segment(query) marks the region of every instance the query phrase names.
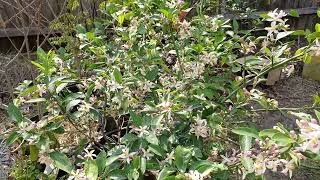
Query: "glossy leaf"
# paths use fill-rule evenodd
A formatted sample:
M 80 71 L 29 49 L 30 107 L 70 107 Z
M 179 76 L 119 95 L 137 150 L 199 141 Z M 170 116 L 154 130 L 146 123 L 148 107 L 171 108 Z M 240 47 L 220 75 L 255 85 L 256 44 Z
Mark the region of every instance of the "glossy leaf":
M 233 129 L 232 132 L 236 134 L 250 137 L 259 138 L 258 134 L 259 136 L 259 134 L 257 130 L 252 128 L 246 127 L 238 127 L 240 128 Z
M 141 157 L 140 162 L 140 168 L 143 175 L 146 171 L 147 159 L 145 157 Z
M 88 159 L 85 163 L 85 173 L 88 179 L 92 180 L 96 180 L 98 177 L 98 168 L 97 164 L 95 160 Z
M 44 98 L 34 98 L 36 99 L 31 99 L 25 102 L 26 103 L 35 103 L 44 102 L 47 100 Z
M 24 122 L 24 118 L 21 113 L 18 107 L 17 107 L 12 103 L 11 102 L 8 106 L 8 110 L 7 108 L 8 114 L 11 120 L 16 121 L 18 123 L 22 122 L 23 120 Z
M 69 83 L 61 83 L 61 84 L 57 86 L 56 91 L 56 93 L 60 93 L 68 84 Z
M 178 146 L 175 151 L 174 155 L 175 163 L 177 167 L 180 172 L 185 172 L 189 164 L 189 162 L 192 156 L 192 150 L 191 148 L 187 148 L 180 146 Z
M 138 126 L 142 126 L 143 124 L 143 118 L 142 118 L 135 113 L 136 112 L 130 111 L 130 117 L 132 120 L 134 124 L 134 125 Z
M 284 31 L 286 32 L 281 32 L 277 34 L 276 40 L 279 40 L 283 38 L 288 36 L 294 32 L 295 31 Z
M 119 84 L 122 83 L 123 79 L 122 80 L 122 75 L 119 69 L 115 68 L 113 72 L 113 75 L 117 83 L 118 81 Z
M 107 159 L 107 155 L 105 151 L 103 151 L 105 150 L 101 151 L 98 155 L 96 159 L 96 163 L 98 168 L 98 173 L 101 174 L 104 170 L 106 166 Z
M 76 99 L 71 101 L 70 101 L 67 106 L 66 109 L 66 111 L 70 111 L 72 107 L 73 107 L 79 104 L 79 102 L 80 104 L 82 100 Z
M 268 137 L 272 138 L 275 134 L 279 133 L 279 131 L 275 129 L 267 129 L 260 131 L 259 136 L 262 137 Z
M 164 167 L 160 172 L 158 175 L 157 180 L 164 180 L 165 178 L 175 172 L 174 171 L 172 168 Z
M 282 144 L 285 145 L 292 143 L 296 142 L 295 141 L 287 135 L 286 135 L 282 133 L 278 133 L 276 134 L 271 138 L 276 141 L 277 141 L 277 142 Z
M 74 169 L 73 165 L 69 159 L 65 154 L 55 151 L 56 152 L 53 152 L 49 154 L 50 158 L 54 161 L 54 165 L 58 168 L 68 173 L 72 173 L 70 172 Z
M 14 133 L 13 131 L 7 139 L 6 142 L 7 145 L 12 145 L 15 141 L 19 139 L 20 136 L 19 135 L 15 130 Z
M 292 8 L 289 12 L 289 15 L 293 17 L 300 17 L 299 12 L 297 10 L 293 9 Z
M 240 139 L 240 143 L 241 149 L 244 153 L 245 152 L 251 149 L 252 145 L 252 137 L 248 136 L 241 136 Z

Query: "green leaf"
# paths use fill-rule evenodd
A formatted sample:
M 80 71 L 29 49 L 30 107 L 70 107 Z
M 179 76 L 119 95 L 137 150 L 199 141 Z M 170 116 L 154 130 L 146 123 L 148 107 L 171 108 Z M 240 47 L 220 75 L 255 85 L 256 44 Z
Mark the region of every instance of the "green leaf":
M 98 177 L 98 168 L 97 164 L 95 160 L 88 159 L 85 163 L 85 173 L 88 179 L 92 180 L 96 180 Z
M 141 157 L 140 163 L 140 167 L 142 174 L 144 174 L 146 170 L 146 167 L 147 161 L 145 157 Z
M 61 84 L 57 86 L 56 91 L 57 94 L 61 92 L 68 84 L 69 83 L 61 83 Z
M 320 17 L 320 9 L 318 9 L 317 12 L 317 16 Z
M 106 152 L 104 151 L 105 150 L 101 151 L 98 155 L 96 159 L 96 163 L 98 167 L 98 173 L 101 174 L 104 170 L 106 166 L 107 156 Z
M 286 32 L 281 32 L 277 34 L 277 36 L 276 40 L 279 40 L 283 38 L 288 36 L 294 32 L 295 31 L 284 31 Z
M 295 141 L 287 135 L 282 133 L 278 133 L 276 134 L 271 138 L 274 140 L 278 142 L 279 143 L 281 143 L 281 145 L 286 145 L 292 143 L 296 142 Z
M 39 153 L 39 149 L 34 145 L 30 145 L 29 149 L 30 151 L 30 160 L 33 161 L 37 161 Z
M 92 94 L 95 87 L 95 85 L 96 84 L 92 83 L 87 90 L 85 97 L 85 101 L 88 102 L 89 102 L 89 100 Z
M 119 159 L 121 155 L 114 155 L 106 159 L 105 167 L 106 166 L 110 166 L 111 164 Z
M 73 165 L 66 155 L 62 153 L 56 151 L 54 152 L 53 152 L 49 154 L 50 158 L 54 161 L 54 165 L 58 168 L 68 173 L 71 173 L 74 168 Z
M 108 172 L 108 177 L 109 175 L 110 179 L 115 180 L 126 180 L 128 179 L 126 175 L 126 171 L 125 173 L 124 170 L 116 169 L 114 170 L 109 173 Z
M 268 137 L 272 138 L 275 134 L 279 133 L 279 131 L 275 129 L 266 129 L 262 131 L 260 131 L 259 136 L 262 137 Z
M 131 162 L 132 167 L 136 169 L 140 169 L 140 166 L 141 162 L 140 164 L 141 158 L 138 156 L 136 156 L 136 158 L 135 156 Z
M 135 113 L 136 112 L 130 111 L 130 116 L 135 126 L 142 126 L 143 124 L 143 118 L 142 118 Z
M 311 121 L 312 117 L 311 115 L 304 113 L 298 113 L 290 111 L 289 113 L 288 111 L 288 114 L 293 115 L 301 119 L 305 119 L 306 120 Z
M 206 160 L 202 160 L 204 161 L 201 161 L 194 163 L 193 169 L 196 170 L 204 176 L 206 176 L 210 174 L 212 172 L 216 171 L 220 171 L 227 170 L 227 167 L 225 165 L 221 164 L 220 164 Z
M 315 28 L 316 32 L 320 32 L 320 24 L 318 22 L 315 26 Z
M 291 9 L 289 13 L 290 16 L 295 17 L 300 17 L 299 14 L 299 12 L 297 10 L 293 9 Z
M 251 149 L 252 145 L 252 137 L 248 136 L 241 136 L 240 139 L 240 143 L 241 149 L 244 153 L 245 152 Z
M 42 62 L 46 62 L 48 57 L 46 52 L 41 48 L 38 48 L 36 54 L 37 54 L 37 58 Z
M 153 133 L 151 132 L 147 137 L 146 135 L 146 139 L 149 143 L 153 144 L 158 145 L 159 143 L 157 136 Z
M 157 78 L 158 74 L 159 71 L 158 66 L 154 66 L 151 70 L 146 73 L 146 79 L 150 80 L 148 81 L 153 81 Z
M 137 169 L 131 169 L 128 174 L 128 179 L 138 180 L 140 175 L 140 174 Z
M 45 72 L 45 67 L 44 67 L 40 64 L 38 62 L 32 61 L 30 62 L 37 67 L 43 72 Z
M 8 113 L 10 119 L 17 122 L 18 123 L 22 122 L 23 120 L 24 122 L 24 118 L 19 109 L 12 103 L 10 103 L 7 109 Z
M 80 104 L 82 100 L 78 99 L 76 99 L 71 101 L 67 104 L 66 111 L 72 110 L 71 109 L 71 108 L 79 104 L 79 102 Z
M 11 132 L 11 135 L 7 138 L 6 143 L 7 145 L 11 145 L 18 139 L 19 139 L 20 136 L 19 135 L 15 130 L 12 134 Z
M 152 151 L 152 152 L 161 157 L 164 157 L 165 156 L 165 152 L 164 151 L 160 146 L 152 144 L 151 143 L 148 147 L 148 150 Z
M 253 172 L 254 168 L 254 161 L 249 157 L 244 156 L 242 157 L 241 158 L 241 162 L 244 167 L 245 167 L 248 172 Z
M 296 30 L 290 35 L 295 36 L 304 36 L 305 35 L 305 31 L 303 30 Z
M 173 16 L 173 14 L 168 10 L 170 9 L 160 9 L 159 11 L 164 14 L 165 18 L 166 17 L 170 20 L 172 20 Z
M 306 53 L 305 53 L 303 57 L 303 61 L 307 64 L 310 64 L 312 61 L 312 56 L 310 54 Z
M 175 172 L 172 168 L 164 167 L 160 172 L 158 175 L 157 180 L 163 180 L 168 176 Z
M 125 14 L 121 13 L 118 17 L 118 22 L 121 27 L 123 23 L 125 18 Z
M 35 103 L 44 102 L 47 100 L 44 98 L 33 98 L 35 99 L 31 99 L 25 102 L 26 103 Z
M 119 69 L 115 68 L 113 72 L 113 75 L 117 83 L 118 81 L 119 84 L 122 83 L 123 79 L 122 80 L 122 75 Z
M 261 13 L 259 16 L 264 19 L 270 18 L 270 16 L 266 13 Z
M 19 96 L 26 96 L 31 94 L 37 91 L 38 90 L 38 86 L 34 85 L 35 86 L 32 86 L 26 89 L 19 94 Z
M 257 138 L 259 138 L 258 134 L 259 134 L 257 130 L 252 128 L 246 127 L 240 127 L 236 129 L 233 129 L 232 132 L 239 135 L 240 135 L 252 137 Z
M 233 19 L 233 27 L 234 31 L 238 31 L 239 29 L 239 25 L 236 19 Z
M 177 167 L 180 172 L 185 172 L 188 166 L 190 160 L 192 156 L 192 150 L 191 148 L 187 148 L 180 146 L 178 146 L 175 151 L 174 155 L 175 163 Z

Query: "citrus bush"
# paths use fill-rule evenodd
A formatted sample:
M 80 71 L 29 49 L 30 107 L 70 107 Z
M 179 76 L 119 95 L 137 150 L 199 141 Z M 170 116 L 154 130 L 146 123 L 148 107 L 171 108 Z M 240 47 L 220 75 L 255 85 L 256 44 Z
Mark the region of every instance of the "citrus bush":
M 309 59 L 308 53 L 309 47 L 301 48 L 293 55 L 290 50 L 292 36 L 302 33 L 290 31 L 285 19 L 286 14 L 282 11 L 276 11 L 263 15 L 261 19 L 267 24 L 265 35 L 257 37 L 253 35 L 251 30 L 241 30 L 237 21 L 231 21 L 218 17 L 211 17 L 201 14 L 201 5 L 192 7 L 198 11 L 198 16 L 189 17 L 185 16 L 190 9 L 187 3 L 181 1 L 141 0 L 110 1 L 100 3 L 100 10 L 104 17 L 95 21 L 93 29 L 87 29 L 81 25 L 77 25 L 75 41 L 70 43 L 80 43 L 79 47 L 70 51 L 61 48 L 56 52 L 37 49 L 38 60 L 32 62 L 38 69 L 40 74 L 35 81 L 24 81 L 17 89 L 17 98 L 8 107 L 8 113 L 14 125 L 14 129 L 7 140 L 8 144 L 19 143 L 19 151 L 31 161 L 43 165 L 39 178 L 59 178 L 63 177 L 71 179 L 205 179 L 228 179 L 239 175 L 245 178 L 261 178 L 267 170 L 278 171 L 291 175 L 303 158 L 317 158 L 319 153 L 319 128 L 318 121 L 305 114 L 297 114 L 301 119 L 297 123 L 301 131 L 289 131 L 280 124 L 273 129 L 259 131 L 248 122 L 240 121 L 249 113 L 247 104 L 257 101 L 265 110 L 278 108 L 276 101 L 265 97 L 254 87 L 265 79 L 264 75 L 271 71 L 297 59 Z M 308 37 L 312 47 L 319 34 L 309 32 Z M 75 133 L 79 139 L 73 139 Z

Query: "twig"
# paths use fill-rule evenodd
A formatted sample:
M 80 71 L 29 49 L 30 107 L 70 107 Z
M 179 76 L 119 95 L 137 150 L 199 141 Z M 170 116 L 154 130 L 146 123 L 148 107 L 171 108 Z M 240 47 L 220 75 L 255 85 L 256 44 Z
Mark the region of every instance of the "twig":
M 7 110 L 7 105 L 4 104 L 0 102 L 0 109 L 5 110 Z
M 239 90 L 243 88 L 249 84 L 253 83 L 256 79 L 261 77 L 266 74 L 272 70 L 276 69 L 282 66 L 299 57 L 302 56 L 303 53 L 299 54 L 298 54 L 290 58 L 289 58 L 286 60 L 273 65 L 272 67 L 266 69 L 261 72 L 255 77 L 251 79 L 250 80 L 245 82 L 233 91 L 226 97 L 222 100 L 222 103 L 226 102 L 229 99 L 235 95 Z
M 14 153 L 19 150 L 24 142 L 24 139 L 19 145 L 19 146 L 12 151 L 10 152 L 13 153 Z
M 241 145 L 237 142 L 236 142 L 229 138 L 225 138 L 218 135 L 215 136 L 218 137 L 218 138 L 223 140 L 228 141 L 238 146 L 239 146 Z

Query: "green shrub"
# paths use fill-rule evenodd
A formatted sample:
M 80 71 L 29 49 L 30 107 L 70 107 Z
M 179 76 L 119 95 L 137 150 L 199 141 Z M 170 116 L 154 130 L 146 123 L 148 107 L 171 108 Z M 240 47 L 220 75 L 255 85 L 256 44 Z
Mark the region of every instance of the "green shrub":
M 15 129 L 8 139 L 8 145 L 18 140 L 24 148 L 29 149 L 31 160 L 54 167 L 68 173 L 71 178 L 106 179 L 142 179 L 147 176 L 159 179 L 201 179 L 205 178 L 228 179 L 230 175 L 239 174 L 249 177 L 261 176 L 268 169 L 291 173 L 302 157 L 302 153 L 309 152 L 310 146 L 300 149 L 300 145 L 313 141 L 305 137 L 304 130 L 301 135 L 290 132 L 280 125 L 273 129 L 260 132 L 247 124 L 238 121 L 249 112 L 246 105 L 254 100 L 267 109 L 278 109 L 276 101 L 264 97 L 254 87 L 264 80 L 264 76 L 271 70 L 283 66 L 297 58 L 309 58 L 304 52 L 309 48 L 301 48 L 294 56 L 288 51 L 292 42 L 283 42 L 296 33 L 288 30 L 283 12 L 275 11 L 263 16 L 264 20 L 271 22 L 272 27 L 266 27 L 267 35 L 258 37 L 251 35 L 251 31 L 242 31 L 236 22 L 207 16 L 200 14 L 189 19 L 182 19 L 181 13 L 188 10 L 188 5 L 182 2 L 155 0 L 136 0 L 120 1 L 112 0 L 101 3 L 100 10 L 106 17 L 95 22 L 95 28 L 89 30 L 80 25 L 77 26 L 77 40 L 80 46 L 67 52 L 63 47 L 56 52 L 52 51 L 46 53 L 41 49 L 37 50 L 38 59 L 32 63 L 39 69 L 40 74 L 34 82 L 25 81 L 17 89 L 17 97 L 13 103 L 8 106 L 8 112 L 15 125 Z M 78 133 L 80 138 L 71 144 L 61 143 L 61 139 L 67 136 L 66 128 L 77 130 L 69 135 Z M 317 123 L 309 118 L 315 132 L 319 131 Z M 311 149 L 311 154 L 316 155 L 320 149 Z

